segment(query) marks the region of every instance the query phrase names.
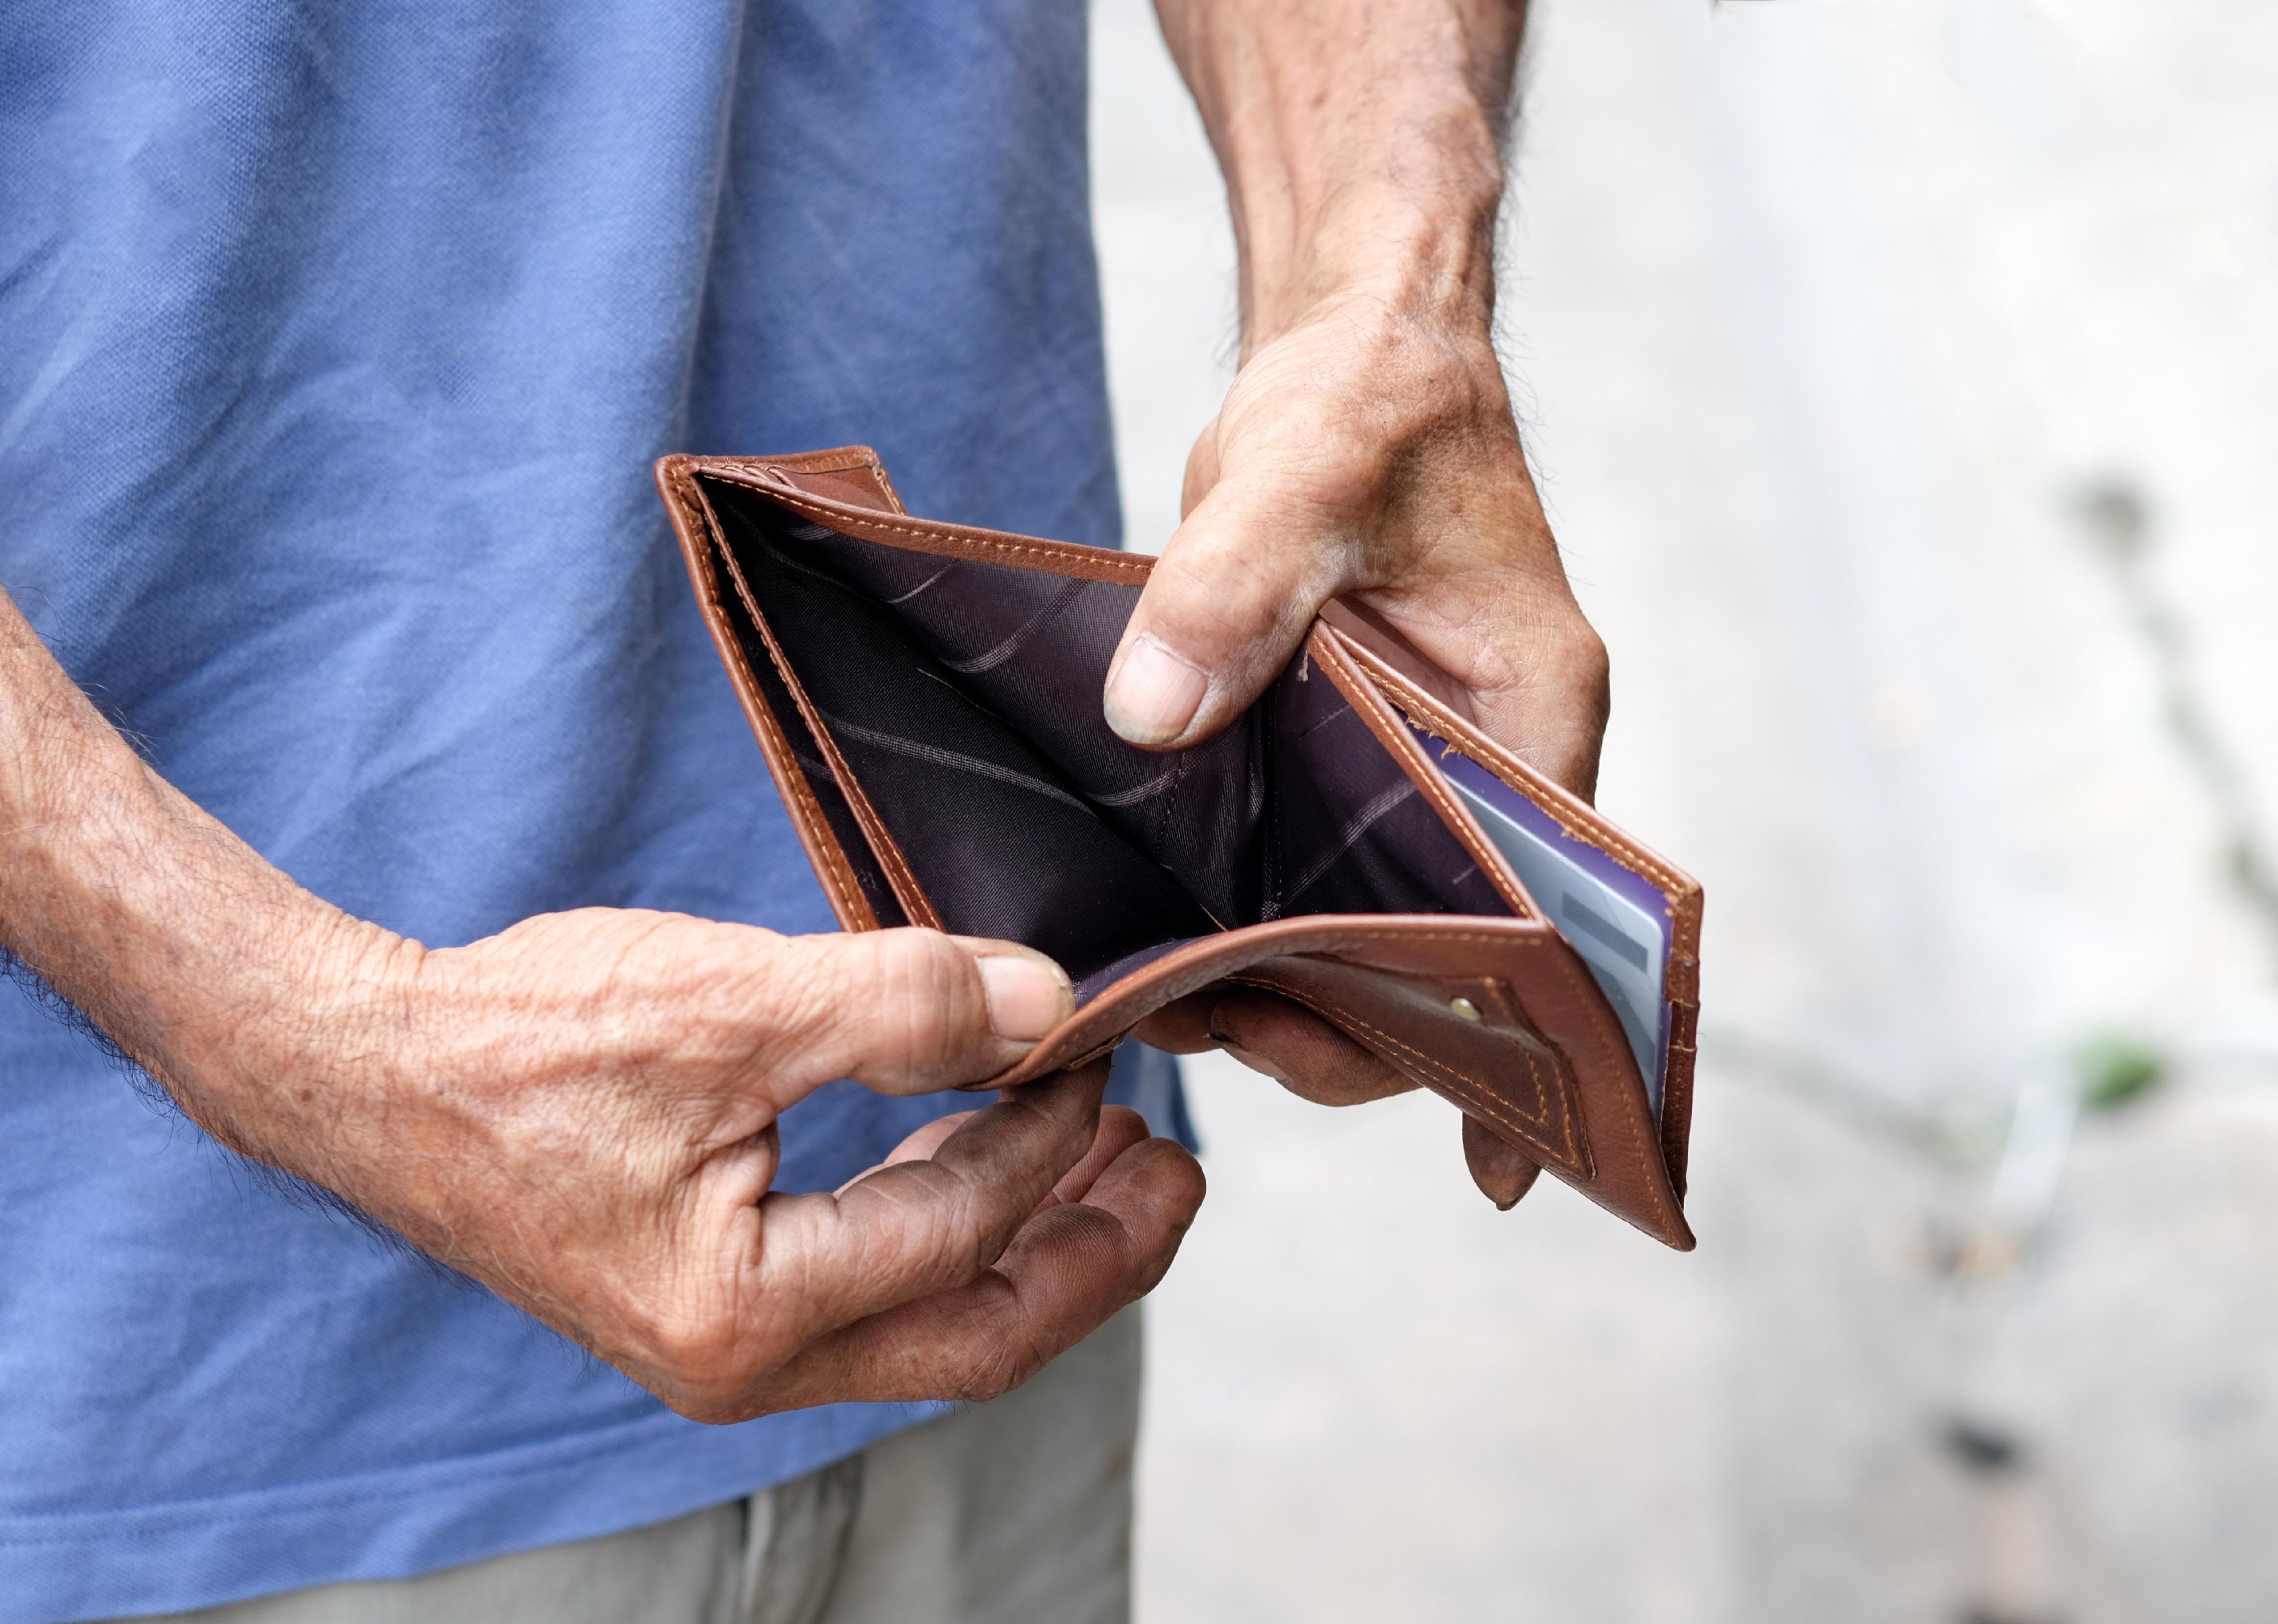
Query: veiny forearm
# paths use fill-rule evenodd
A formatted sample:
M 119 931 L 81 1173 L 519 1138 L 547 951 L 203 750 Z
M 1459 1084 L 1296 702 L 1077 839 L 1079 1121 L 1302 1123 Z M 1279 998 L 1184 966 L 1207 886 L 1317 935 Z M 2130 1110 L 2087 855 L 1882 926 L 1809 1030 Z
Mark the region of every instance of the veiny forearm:
M 1157 0 L 1167 42 L 1199 104 L 1227 179 L 1241 255 L 1241 302 L 1245 356 L 1325 296 L 1359 289 L 1410 306 L 1459 306 L 1483 328 L 1492 304 L 1494 227 L 1502 185 L 1501 146 L 1525 14 L 1522 0 Z
M 150 1071 L 201 1124 L 239 1147 L 316 1177 L 324 1171 L 286 1148 L 322 1140 L 295 1131 L 297 1118 L 338 1111 L 345 1102 L 328 1096 L 337 1039 L 371 1013 L 355 1009 L 354 988 L 380 981 L 355 973 L 359 964 L 418 949 L 310 896 L 145 764 L 71 681 L 5 594 L 0 591 L 0 940 Z

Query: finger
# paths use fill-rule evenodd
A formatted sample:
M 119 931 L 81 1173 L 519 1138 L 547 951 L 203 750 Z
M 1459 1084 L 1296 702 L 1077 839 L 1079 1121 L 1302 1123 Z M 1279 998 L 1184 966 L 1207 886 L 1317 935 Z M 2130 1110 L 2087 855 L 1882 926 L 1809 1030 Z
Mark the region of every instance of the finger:
M 1108 1065 L 1103 1062 L 1006 1093 L 948 1136 L 927 1159 L 884 1165 L 833 1196 L 768 1195 L 762 1201 L 752 1307 L 766 1317 L 763 1338 L 781 1354 L 823 1333 L 915 1298 L 966 1284 L 994 1263 L 1013 1235 L 1095 1145 Z
M 1183 471 L 1180 515 L 1183 522 L 1217 484 L 1219 470 L 1218 443 L 1220 419 L 1215 416 L 1195 439 Z
M 965 1285 L 898 1306 L 819 1338 L 775 1372 L 752 1396 L 752 1414 L 843 1399 L 990 1399 L 1013 1388 L 1154 1286 L 1166 1270 L 1204 1197 L 1204 1181 L 1198 1163 L 1172 1140 L 1149 1138 L 1125 1149 L 1103 1173 L 1084 1201 L 1058 1205 L 1024 1225 L 993 1269 Z
M 1175 532 L 1153 568 L 1109 671 L 1103 704 L 1110 726 L 1128 742 L 1154 749 L 1175 749 L 1208 736 L 1252 702 L 1289 660 L 1324 601 L 1356 583 L 1346 567 L 1352 551 L 1309 530 L 1304 514 L 1270 498 L 1257 484 L 1230 475 L 1219 480 Z
M 1211 1011 L 1227 990 L 1221 983 L 1181 998 L 1147 1016 L 1134 1029 L 1133 1036 L 1150 1046 L 1170 1053 L 1184 1055 L 1207 1052 L 1219 1047 L 1209 1028 Z
M 908 1135 L 876 1166 L 867 1169 L 840 1186 L 840 1193 L 881 1168 L 909 1161 L 929 1160 L 944 1141 L 980 1114 L 978 1109 L 954 1112 L 932 1120 Z
M 1355 1104 L 1411 1090 L 1418 1086 L 1404 1074 L 1326 1022 L 1288 1000 L 1260 992 L 1242 991 L 1222 994 L 1212 1005 L 1208 1024 L 1212 1039 L 1241 1062 L 1274 1079 L 1294 1093 L 1313 1102 L 1334 1106 Z
M 1595 632 L 1577 615 L 1519 627 L 1500 639 L 1500 645 L 1513 652 L 1502 664 L 1510 673 L 1498 687 L 1470 689 L 1473 710 L 1480 728 L 1545 775 L 1586 801 L 1594 797 L 1603 734 L 1611 711 L 1607 651 Z
M 1041 1038 L 1074 1011 L 1074 990 L 1065 972 L 1049 958 L 1017 944 L 947 936 L 930 930 L 907 928 L 791 939 L 771 977 L 779 1043 L 797 1057 L 795 1070 L 806 1087 L 843 1075 L 887 1094 L 929 1092 L 987 1079 L 1015 1064 Z
M 1150 1135 L 1144 1117 L 1127 1107 L 1103 1106 L 1093 1146 L 1043 1200 L 1038 1211 L 1059 1202 L 1080 1201 L 1098 1176 L 1124 1149 Z M 967 1110 L 940 1117 L 911 1133 L 876 1167 L 868 1170 L 840 1187 L 840 1193 L 879 1169 L 906 1162 L 930 1159 L 944 1143 L 980 1113 Z
M 1541 1171 L 1539 1164 L 1468 1115 L 1462 1118 L 1462 1141 L 1467 1166 L 1476 1185 L 1501 1211 L 1513 1208 L 1533 1186 Z
M 1105 1172 L 1125 1151 L 1151 1136 L 1146 1120 L 1137 1111 L 1121 1106 L 1103 1106 L 1093 1146 L 1058 1183 L 1042 1207 L 1082 1201 Z

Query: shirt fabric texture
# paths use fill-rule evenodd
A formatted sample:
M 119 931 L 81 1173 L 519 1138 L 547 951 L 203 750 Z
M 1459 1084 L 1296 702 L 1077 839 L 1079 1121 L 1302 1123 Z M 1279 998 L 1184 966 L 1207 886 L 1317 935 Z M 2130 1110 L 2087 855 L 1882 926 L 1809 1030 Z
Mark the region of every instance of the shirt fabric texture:
M 319 896 L 435 946 L 474 940 L 533 913 L 594 903 L 659 908 L 800 932 L 835 928 L 704 630 L 647 474 L 656 455 L 875 444 L 916 512 L 1105 545 L 1119 537 L 1087 199 L 1082 0 L 571 0 L 295 7 L 250 0 L 12 6 L 0 35 L 0 578 L 68 669 L 174 783 Z M 501 1300 L 280 1192 L 137 1089 L 88 1039 L 42 1011 L 19 978 L 0 992 L 0 1624 L 173 1611 L 329 1581 L 406 1574 L 661 1520 L 798 1475 L 936 1409 L 846 1404 L 720 1429 L 697 1427 Z M 837 1083 L 787 1115 L 781 1188 L 830 1188 L 966 1095 L 891 1101 Z M 1128 1048 L 1120 1094 L 1186 1135 L 1168 1061 Z

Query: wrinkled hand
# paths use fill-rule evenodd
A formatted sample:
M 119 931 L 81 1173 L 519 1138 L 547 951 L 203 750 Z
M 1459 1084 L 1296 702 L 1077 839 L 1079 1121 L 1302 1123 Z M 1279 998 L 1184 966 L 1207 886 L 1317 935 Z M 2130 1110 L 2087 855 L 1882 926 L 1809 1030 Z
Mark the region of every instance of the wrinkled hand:
M 845 1399 L 984 1399 L 1016 1384 L 1159 1279 L 1203 1196 L 1200 1169 L 1180 1146 L 1150 1137 L 1134 1112 L 1100 1109 L 1106 1064 L 1005 1093 L 996 1105 L 923 1130 L 882 1164 L 832 1194 L 773 1193 L 782 1111 L 840 1076 L 887 1094 L 913 1094 L 984 1079 L 1012 1064 L 1073 1007 L 1064 976 L 1026 949 L 911 930 L 799 938 L 668 914 L 592 910 L 534 919 L 468 948 L 431 951 L 400 943 L 362 976 L 370 1025 L 348 1048 L 394 1057 L 382 1086 L 342 1089 L 321 1132 L 303 1123 L 279 1155 L 259 1129 L 225 1136 L 334 1190 L 616 1366 L 687 1416 L 716 1422 Z
M 686 1415 L 719 1422 L 845 1399 L 982 1398 L 1015 1384 L 1159 1279 L 1203 1197 L 1200 1169 L 1128 1111 L 1101 1112 L 1105 1064 L 1006 1093 L 993 1107 L 912 1137 L 887 1163 L 832 1194 L 776 1194 L 781 1113 L 835 1078 L 906 1094 L 984 1079 L 1013 1065 L 1074 1008 L 1066 976 L 1029 949 L 915 929 L 802 938 L 670 914 L 599 909 L 539 917 L 469 946 L 432 951 L 310 896 L 149 768 L 91 705 L 0 591 L 0 938 L 226 1145 L 335 1193 L 615 1364 Z
M 1357 293 L 1326 300 L 1250 357 L 1188 460 L 1181 523 L 1157 564 L 1111 670 L 1105 701 L 1110 723 L 1132 743 L 1172 749 L 1211 736 L 1253 701 L 1288 662 L 1324 602 L 1349 595 L 1371 606 L 1467 690 L 1479 724 L 1538 768 L 1586 797 L 1592 790 L 1609 702 L 1606 652 L 1573 599 L 1533 484 L 1483 316 L 1407 311 Z
M 1553 778 L 1586 797 L 1592 791 L 1609 702 L 1606 652 L 1571 595 L 1530 477 L 1483 314 L 1417 312 L 1366 294 L 1326 299 L 1250 355 L 1188 461 L 1183 522 L 1155 568 L 1109 676 L 1105 711 L 1117 731 L 1135 743 L 1171 749 L 1210 736 L 1252 701 L 1283 667 L 1326 600 L 1348 594 L 1368 605 L 1464 687 L 1485 730 Z M 1413 1086 L 1383 1062 L 1293 1004 L 1253 992 L 1202 993 L 1142 1027 L 1146 1041 L 1184 1053 L 1217 1045 L 1314 1101 L 1348 1104 Z M 1476 1182 L 1501 1207 L 1515 1203 L 1535 1178 L 1535 1164 L 1465 1117 L 1464 1150 Z

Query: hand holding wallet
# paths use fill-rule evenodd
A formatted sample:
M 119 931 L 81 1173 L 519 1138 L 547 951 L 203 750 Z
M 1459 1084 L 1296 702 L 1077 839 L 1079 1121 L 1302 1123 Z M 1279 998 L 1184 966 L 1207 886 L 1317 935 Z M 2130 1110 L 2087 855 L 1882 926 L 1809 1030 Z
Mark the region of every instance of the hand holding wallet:
M 1220 983 L 1257 988 L 1296 1003 L 1584 1195 L 1674 1247 L 1693 1246 L 1682 1210 L 1697 1003 L 1701 888 L 1472 727 L 1462 690 L 1364 608 L 1332 604 L 1267 692 L 1224 733 L 1179 751 L 1142 751 L 1109 730 L 1099 705 L 1107 667 L 1152 564 L 1147 557 L 910 518 L 868 447 L 783 457 L 665 457 L 656 472 L 707 621 L 809 858 L 846 930 L 912 925 L 1018 942 L 1053 957 L 1076 981 L 1077 1011 L 990 1087 L 1016 1085 L 1097 1056 L 1173 1000 Z

